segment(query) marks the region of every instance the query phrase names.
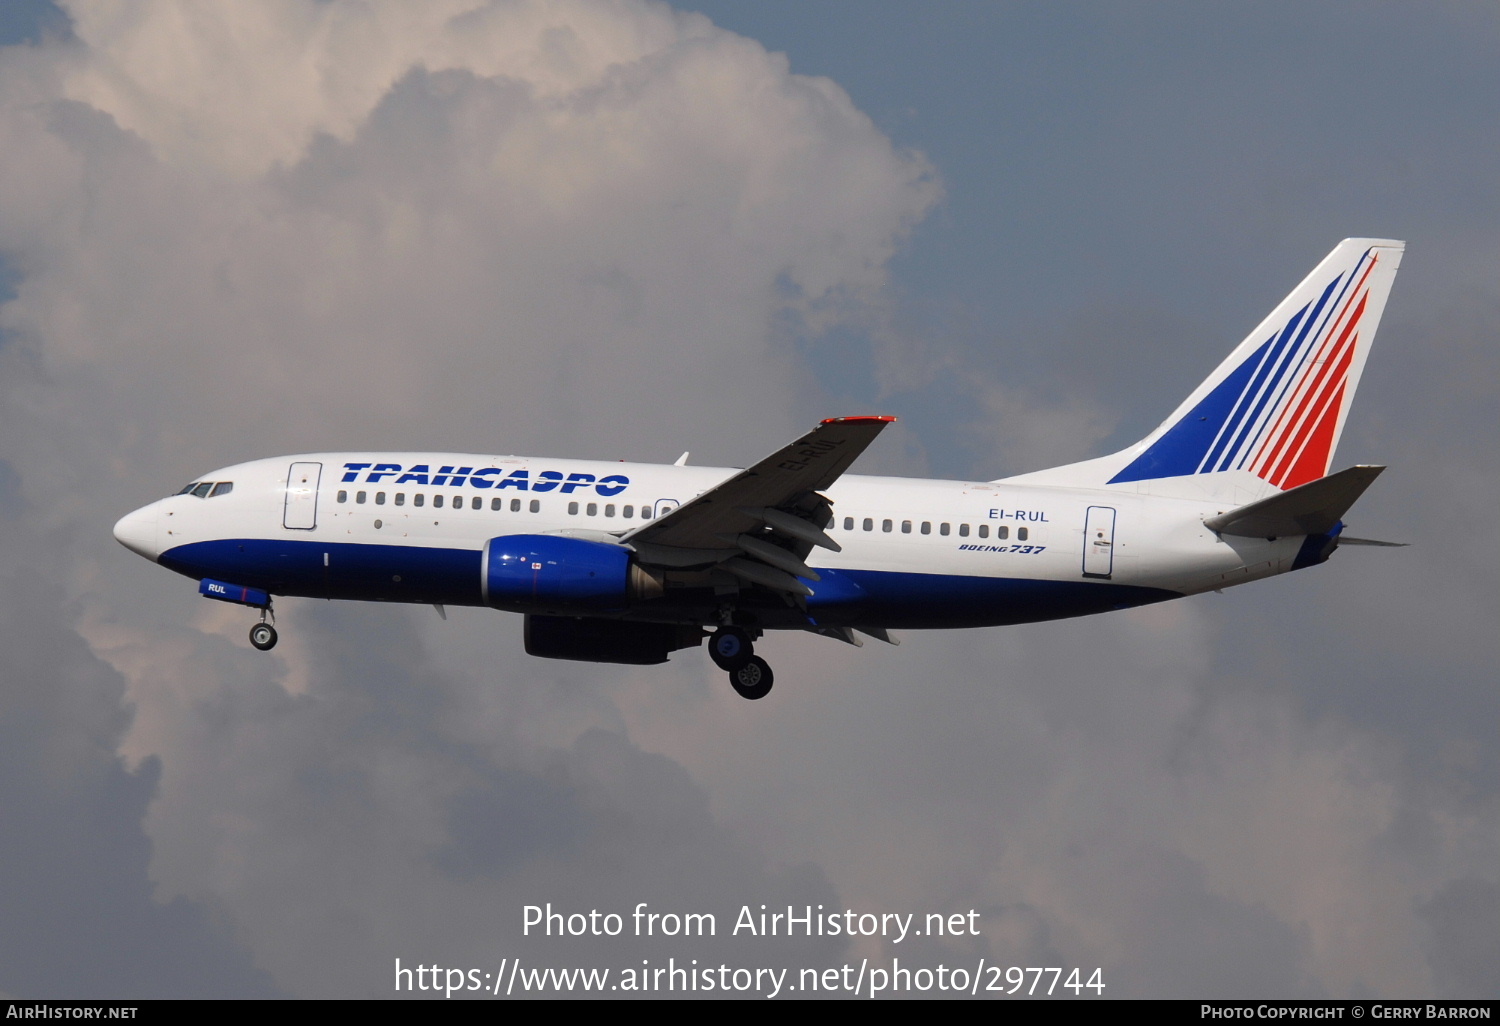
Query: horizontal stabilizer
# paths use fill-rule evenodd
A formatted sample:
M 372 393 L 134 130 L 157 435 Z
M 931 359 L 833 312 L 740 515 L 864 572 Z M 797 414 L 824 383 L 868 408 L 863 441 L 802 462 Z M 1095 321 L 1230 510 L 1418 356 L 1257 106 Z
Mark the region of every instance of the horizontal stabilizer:
M 1348 510 L 1385 468 L 1381 466 L 1356 466 L 1204 520 L 1205 526 L 1216 533 L 1247 537 L 1269 538 L 1324 534 L 1332 530 Z
M 1357 538 L 1341 535 L 1339 539 L 1340 546 L 1348 545 L 1382 547 L 1408 547 L 1409 543 L 1402 543 L 1371 539 Z

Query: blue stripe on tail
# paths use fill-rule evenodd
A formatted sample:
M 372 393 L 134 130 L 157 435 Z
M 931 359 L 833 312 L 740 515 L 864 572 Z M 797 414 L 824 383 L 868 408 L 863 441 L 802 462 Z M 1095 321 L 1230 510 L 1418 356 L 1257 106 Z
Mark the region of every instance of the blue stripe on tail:
M 1275 340 L 1269 340 L 1144 452 L 1108 481 L 1111 484 L 1195 474 L 1250 381 L 1254 372 Z

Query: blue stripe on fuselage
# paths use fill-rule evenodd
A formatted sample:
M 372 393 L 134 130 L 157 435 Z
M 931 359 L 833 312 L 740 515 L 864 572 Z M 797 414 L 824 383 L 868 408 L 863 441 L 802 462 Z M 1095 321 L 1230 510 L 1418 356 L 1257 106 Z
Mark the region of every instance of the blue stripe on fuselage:
M 160 555 L 160 564 L 192 578 L 210 577 L 269 591 L 274 594 L 352 600 L 482 605 L 480 581 L 482 553 L 477 550 L 370 544 L 330 543 L 291 540 L 233 539 L 184 544 Z
M 808 601 L 808 612 L 818 624 L 852 626 L 864 624 L 903 629 L 932 629 L 998 626 L 1074 617 L 1143 605 L 1182 597 L 1181 593 L 1162 589 L 1089 581 L 1058 581 L 847 569 L 821 570 L 826 582 L 831 574 L 856 586 L 862 597 L 855 598 L 842 586 L 840 601 L 819 604 L 816 592 Z
M 481 554 L 478 550 L 284 540 L 232 539 L 185 544 L 160 555 L 160 564 L 189 577 L 219 579 L 281 595 L 336 599 L 481 606 Z M 870 625 L 909 629 L 935 629 L 1006 625 L 1074 617 L 1182 597 L 1174 591 L 1091 581 L 1056 581 L 850 569 L 824 569 L 807 608 L 813 620 L 821 625 Z M 633 604 L 629 616 L 647 620 L 652 602 Z M 678 621 L 685 609 L 676 602 L 668 620 Z M 791 617 L 784 626 L 802 626 Z

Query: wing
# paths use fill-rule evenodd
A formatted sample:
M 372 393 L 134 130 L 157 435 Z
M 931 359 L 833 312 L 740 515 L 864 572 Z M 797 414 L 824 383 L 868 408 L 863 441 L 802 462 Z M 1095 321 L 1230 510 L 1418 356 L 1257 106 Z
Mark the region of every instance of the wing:
M 811 590 L 797 578 L 820 579 L 802 560 L 814 545 L 838 551 L 840 546 L 823 531 L 832 505 L 820 492 L 834 483 L 894 417 L 867 416 L 829 419 L 809 433 L 664 516 L 623 536 L 622 541 L 634 548 L 643 563 L 669 567 L 717 567 L 743 580 L 792 595 L 808 595 Z

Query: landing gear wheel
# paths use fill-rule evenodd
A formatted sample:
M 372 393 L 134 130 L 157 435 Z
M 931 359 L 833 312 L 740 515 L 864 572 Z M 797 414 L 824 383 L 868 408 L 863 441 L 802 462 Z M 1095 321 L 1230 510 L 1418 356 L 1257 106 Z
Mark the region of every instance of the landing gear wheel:
M 757 700 L 763 698 L 771 691 L 774 680 L 773 672 L 765 660 L 757 656 L 753 656 L 737 670 L 729 673 L 731 685 L 740 696 L 748 700 Z
M 266 623 L 259 623 L 250 628 L 249 639 L 252 645 L 258 650 L 265 651 L 272 649 L 278 641 L 278 634 L 274 627 Z
M 721 627 L 709 637 L 708 648 L 711 659 L 720 669 L 733 674 L 746 665 L 753 657 L 753 646 L 748 633 L 738 627 Z

